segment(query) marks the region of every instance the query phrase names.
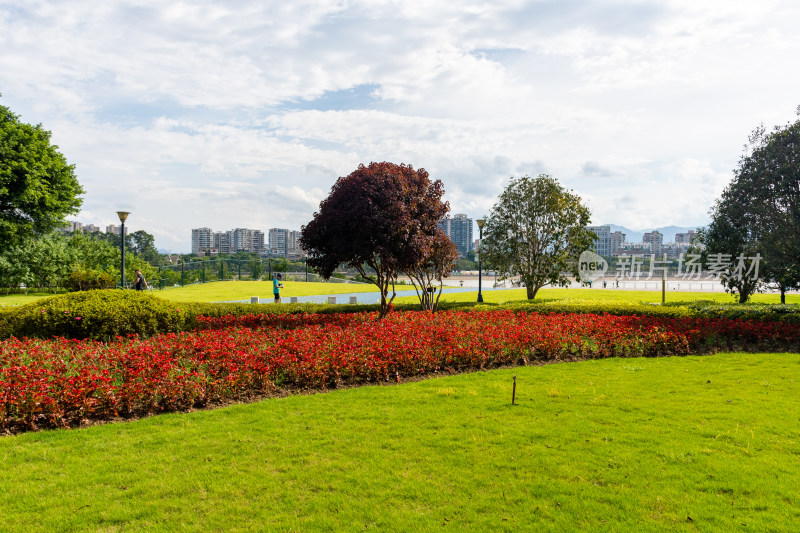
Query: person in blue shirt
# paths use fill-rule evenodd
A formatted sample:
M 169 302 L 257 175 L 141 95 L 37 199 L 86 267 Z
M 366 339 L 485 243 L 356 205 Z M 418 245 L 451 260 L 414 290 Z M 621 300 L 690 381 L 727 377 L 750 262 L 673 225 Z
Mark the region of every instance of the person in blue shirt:
M 283 284 L 281 283 L 282 279 L 282 274 L 278 273 L 273 279 L 273 287 L 274 299 L 275 303 L 281 303 L 280 288 L 283 288 Z

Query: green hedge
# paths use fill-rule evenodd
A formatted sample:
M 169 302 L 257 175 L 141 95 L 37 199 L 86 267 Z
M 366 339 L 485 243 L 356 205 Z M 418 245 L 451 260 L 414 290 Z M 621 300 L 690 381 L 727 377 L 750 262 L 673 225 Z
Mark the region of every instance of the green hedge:
M 694 302 L 688 305 L 689 315 L 695 317 L 771 321 L 800 324 L 800 304 L 724 304 L 714 303 Z
M 150 295 L 133 291 L 103 290 L 92 290 L 50 297 L 25 305 L 4 310 L 0 317 L 0 338 L 17 337 L 30 337 L 47 338 L 55 336 L 80 339 L 88 338 L 106 340 L 121 335 L 137 334 L 147 336 L 159 333 L 182 331 L 191 325 L 194 318 L 178 305 Z
M 308 304 L 174 303 L 146 293 L 114 290 L 97 290 L 54 296 L 22 306 L 0 309 L 0 339 L 11 337 L 28 337 L 49 338 L 55 336 L 104 340 L 131 334 L 146 336 L 195 329 L 198 315 L 217 317 L 229 315 L 362 312 L 378 311 L 378 304 Z M 800 323 L 800 305 L 752 304 L 721 304 L 710 302 L 678 302 L 665 305 L 619 301 L 587 300 L 524 300 L 500 305 L 465 302 L 444 302 L 440 304 L 441 310 L 460 309 L 510 309 L 518 311 L 567 314 L 581 313 L 670 317 L 675 318 L 690 317 L 741 319 Z M 417 310 L 418 304 L 400 304 L 395 306 L 398 311 Z
M 201 315 L 217 317 L 231 315 L 361 312 L 378 311 L 379 304 L 280 304 L 212 303 L 174 303 L 143 292 L 112 290 L 93 290 L 50 297 L 23 306 L 0 309 L 0 339 L 12 337 L 50 338 L 54 336 L 79 339 L 88 338 L 102 340 L 133 334 L 144 336 L 195 329 L 197 323 L 196 317 Z M 450 303 L 444 308 L 457 308 L 472 307 L 469 303 Z M 395 307 L 399 310 L 418 309 L 418 305 L 402 304 Z
M 653 316 L 679 318 L 688 316 L 688 308 L 684 305 L 666 305 L 620 301 L 594 300 L 579 300 L 568 299 L 564 300 L 535 300 L 531 302 L 526 300 L 506 303 L 496 306 L 489 306 L 482 304 L 475 306 L 478 310 L 486 308 L 498 309 L 499 308 L 530 312 L 568 314 L 606 314 L 622 316 Z

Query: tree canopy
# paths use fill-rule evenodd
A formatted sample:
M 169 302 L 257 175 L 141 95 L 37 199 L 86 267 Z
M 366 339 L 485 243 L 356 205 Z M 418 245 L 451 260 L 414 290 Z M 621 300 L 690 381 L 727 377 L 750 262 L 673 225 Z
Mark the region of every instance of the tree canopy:
M 745 302 L 751 294 L 765 285 L 770 285 L 780 290 L 782 301 L 786 290 L 800 289 L 800 176 L 800 120 L 783 126 L 777 126 L 770 132 L 762 126 L 755 129 L 734 173 L 734 177 L 710 211 L 711 223 L 699 234 L 705 259 L 722 254 L 732 262 L 721 273 L 721 279 L 729 292 L 739 295 L 740 302 Z M 755 259 L 750 259 L 745 271 L 737 258 L 754 258 L 761 255 L 759 277 L 750 268 Z
M 385 315 L 395 294 L 388 300 L 389 286 L 393 287 L 399 273 L 407 270 L 425 260 L 430 251 L 430 242 L 437 234 L 435 223 L 449 211 L 449 205 L 441 200 L 444 190 L 440 180 L 431 181 L 425 169 L 414 170 L 411 165 L 373 162 L 368 166 L 361 165 L 349 175 L 338 179 L 310 222 L 301 229 L 300 245 L 308 254 L 308 264 L 324 278 L 329 278 L 340 264 L 346 264 L 374 282 L 381 291 L 381 318 Z M 365 265 L 375 271 L 375 277 L 368 276 Z
M 65 224 L 65 216 L 76 213 L 82 202 L 80 195 L 84 192 L 76 177 L 73 165 L 69 165 L 64 157 L 50 141 L 51 134 L 39 125 L 34 126 L 20 122 L 17 116 L 4 106 L 0 106 L 0 252 L 35 236 L 45 234 Z
M 571 273 L 579 280 L 577 260 L 581 252 L 590 248 L 596 238 L 595 234 L 586 228 L 590 221 L 590 212 L 581 202 L 581 198 L 563 187 L 555 178 L 542 174 L 535 178 L 527 176 L 512 178 L 509 185 L 500 196 L 485 224 L 480 248 L 484 261 L 500 272 L 519 274 L 527 289 L 527 298 L 533 299 L 540 288 L 547 284 L 566 285 L 570 282 L 566 274 Z
M 415 287 L 422 309 L 436 312 L 443 287 L 443 279 L 449 276 L 458 258 L 458 251 L 456 246 L 443 231 L 438 228 L 436 234 L 427 243 L 428 250 L 424 253 L 420 261 L 405 270 Z

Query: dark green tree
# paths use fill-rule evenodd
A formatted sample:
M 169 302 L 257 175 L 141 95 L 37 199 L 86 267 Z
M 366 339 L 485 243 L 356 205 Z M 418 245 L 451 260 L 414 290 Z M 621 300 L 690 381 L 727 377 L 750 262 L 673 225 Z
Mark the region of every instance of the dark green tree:
M 127 237 L 126 243 L 133 252 L 152 264 L 157 265 L 161 263 L 162 259 L 154 244 L 154 236 L 142 230 L 138 230 L 129 234 Z
M 512 178 L 509 185 L 500 196 L 483 230 L 483 239 L 479 252 L 484 254 L 483 261 L 500 272 L 511 274 L 518 273 L 526 286 L 528 299 L 534 299 L 539 289 L 547 284 L 566 286 L 569 282 L 568 273 L 579 279 L 577 260 L 581 252 L 590 248 L 596 238 L 595 234 L 586 228 L 590 221 L 590 212 L 581 202 L 581 197 L 565 189 L 555 178 L 543 174 L 535 178 L 528 177 Z
M 700 236 L 706 258 L 715 253 L 729 254 L 733 260 L 731 267 L 723 273 L 722 280 L 729 292 L 739 295 L 740 302 L 745 302 L 751 294 L 765 286 L 771 286 L 781 291 L 781 303 L 785 302 L 785 291 L 800 288 L 800 120 L 767 131 L 763 125 L 755 129 L 734 173 L 734 177 L 711 211 L 711 222 Z M 762 256 L 758 279 L 752 279 L 755 271 L 744 277 L 741 269 L 737 269 L 736 257 L 755 257 L 756 252 Z
M 39 125 L 34 126 L 20 122 L 17 116 L 4 106 L 0 106 L 0 253 L 12 246 L 65 225 L 67 215 L 77 213 L 82 202 L 80 196 L 84 191 L 76 177 L 73 165 L 69 165 L 64 157 L 50 141 L 51 134 Z

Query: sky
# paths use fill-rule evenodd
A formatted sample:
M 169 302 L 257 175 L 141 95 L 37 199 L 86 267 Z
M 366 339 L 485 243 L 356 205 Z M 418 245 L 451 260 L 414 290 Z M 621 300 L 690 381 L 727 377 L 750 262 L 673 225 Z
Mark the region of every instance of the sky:
M 0 0 L 0 102 L 27 123 L 42 124 L 71 164 L 86 191 L 81 212 L 70 219 L 102 226 L 118 222 L 116 210 L 131 211 L 127 226 L 153 233 L 158 248 L 176 252 L 190 251 L 191 228 L 299 228 L 309 221 L 337 178 L 375 160 L 411 164 L 443 182 L 452 212 L 478 218 L 488 214 L 511 177 L 548 173 L 579 195 L 592 211 L 592 223 L 642 228 L 705 225 L 713 201 L 730 181 L 750 132 L 762 123 L 768 127 L 794 121 L 800 100 L 800 1 L 722 0 L 594 1 L 564 0 L 475 2 L 451 0 L 354 1 L 134 0 Z

